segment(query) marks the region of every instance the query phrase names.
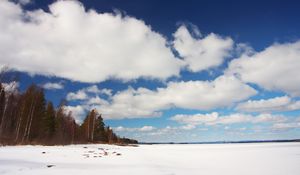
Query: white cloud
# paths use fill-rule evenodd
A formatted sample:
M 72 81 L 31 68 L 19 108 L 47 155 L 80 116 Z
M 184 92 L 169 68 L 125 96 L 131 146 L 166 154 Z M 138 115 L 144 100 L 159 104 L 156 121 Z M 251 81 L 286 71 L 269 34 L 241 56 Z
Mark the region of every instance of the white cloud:
M 299 74 L 300 66 L 300 41 L 292 43 L 274 44 L 262 51 L 252 54 L 244 54 L 239 58 L 232 61 L 231 62 L 227 71 L 225 72 L 228 74 L 234 74 L 240 77 L 243 81 L 257 84 L 262 87 L 268 90 L 283 91 L 287 93 L 292 96 L 300 96 L 300 78 Z
M 143 126 L 143 127 L 139 129 L 139 131 L 146 132 L 152 131 L 156 129 L 155 127 L 151 126 Z
M 112 90 L 110 89 L 103 88 L 105 89 L 101 89 L 100 94 L 103 94 L 108 96 L 112 96 Z
M 101 98 L 98 96 L 94 97 L 89 97 L 85 103 L 85 105 L 92 105 L 90 106 L 97 105 L 108 105 L 109 103 L 105 100 Z
M 32 2 L 32 0 L 18 0 L 18 2 L 23 5 L 24 5 L 28 4 Z
M 185 114 L 178 114 L 172 117 L 171 116 L 171 120 L 178 121 L 176 122 L 187 124 L 193 125 L 206 124 L 212 124 L 216 122 L 219 116 L 220 115 L 216 112 L 212 112 L 214 113 L 202 114 L 187 115 Z
M 178 114 L 172 117 L 171 118 L 171 119 L 180 123 L 192 125 L 215 125 L 220 124 L 225 125 L 237 123 L 267 123 L 265 122 L 274 123 L 283 122 L 287 120 L 287 118 L 283 116 L 279 115 L 264 114 L 260 114 L 256 116 L 251 115 L 247 114 L 241 114 L 239 113 L 222 116 L 221 116 L 216 112 L 211 112 L 213 113 L 203 114 L 196 114 L 190 115 L 182 114 Z
M 230 130 L 230 127 L 229 126 L 225 126 L 224 129 L 225 130 Z
M 94 85 L 93 85 L 91 86 L 90 86 L 86 88 L 82 89 L 86 92 L 89 93 L 100 94 L 104 94 L 108 96 L 111 96 L 112 94 L 112 90 L 110 89 L 103 88 L 105 89 L 99 89 L 98 86 Z
M 124 126 L 119 126 L 112 129 L 117 132 L 131 131 L 131 129 L 123 127 Z
M 158 88 L 154 90 L 143 88 L 134 89 L 129 87 L 127 90 L 120 91 L 113 95 L 109 95 L 105 98 L 100 97 L 99 94 L 89 95 L 87 93 L 87 89 L 91 89 L 89 87 L 81 89 L 76 92 L 70 92 L 67 96 L 67 100 L 83 100 L 81 105 L 88 110 L 95 108 L 102 114 L 104 118 L 109 119 L 136 118 L 158 117 L 162 115 L 162 111 L 174 107 L 186 109 L 209 110 L 217 108 L 229 107 L 236 103 L 249 98 L 251 96 L 257 94 L 256 90 L 238 80 L 233 76 L 230 77 L 226 76 L 221 76 L 211 81 L 192 81 L 170 82 L 164 87 Z M 104 93 L 111 90 L 104 90 L 106 91 L 99 90 L 103 95 Z
M 189 132 L 194 129 L 196 129 L 196 126 L 194 125 L 185 125 L 181 126 L 176 126 L 178 127 L 171 126 L 167 126 L 163 128 L 157 128 L 157 129 L 152 131 L 152 132 L 147 133 L 148 136 L 160 136 L 164 135 L 169 137 L 167 138 L 170 138 L 170 136 L 174 136 L 179 135 L 185 133 L 189 133 L 189 137 L 190 135 L 190 133 Z M 198 128 L 198 131 L 206 131 L 209 129 L 205 128 Z
M 68 93 L 66 99 L 69 101 L 80 100 L 84 100 L 88 98 L 88 96 L 85 91 L 81 90 L 78 91 L 74 93 L 75 92 L 72 92 Z
M 283 130 L 287 130 L 291 129 L 300 128 L 300 122 L 297 123 L 295 122 L 291 123 L 275 123 L 272 127 L 273 130 L 278 131 Z
M 251 112 L 267 112 L 284 111 L 288 111 L 299 110 L 300 108 L 300 101 L 293 101 L 290 97 L 286 96 L 280 96 L 282 97 L 278 97 L 267 99 L 253 100 L 249 100 L 246 102 L 241 103 L 237 105 L 236 110 L 240 111 Z
M 174 47 L 187 64 L 189 69 L 194 72 L 200 71 L 219 66 L 223 63 L 224 59 L 230 55 L 230 51 L 233 47 L 233 41 L 230 37 L 224 38 L 212 33 L 203 38 L 194 38 L 188 30 L 185 25 L 181 25 L 174 34 L 175 39 L 173 43 Z M 199 30 L 194 28 L 193 30 L 196 35 L 200 36 Z
M 181 131 L 176 127 L 166 126 L 166 127 L 158 129 L 155 131 L 149 133 L 150 136 L 157 136 L 164 135 L 172 133 L 172 135 L 177 134 L 177 132 Z
M 152 126 L 134 127 L 127 127 L 119 126 L 112 129 L 115 131 L 123 134 L 125 133 L 123 132 L 128 132 L 124 134 L 126 134 L 134 133 L 139 136 L 147 137 L 167 135 L 172 135 L 172 136 L 176 135 L 180 133 L 186 133 L 190 131 L 191 130 L 196 128 L 196 126 L 192 125 L 184 125 L 176 127 L 168 126 L 160 128 L 157 128 Z M 204 128 L 203 128 L 199 130 L 201 131 L 205 131 L 208 129 Z
M 4 86 L 4 91 L 7 92 L 12 93 L 16 92 L 19 86 L 19 83 L 15 81 L 11 81 L 13 82 L 6 83 L 2 83 L 3 88 Z
M 85 108 L 79 105 L 75 106 L 65 106 L 65 112 L 67 113 L 72 112 L 72 115 L 75 119 L 76 123 L 82 123 L 84 115 L 86 115 L 86 110 L 84 109 Z
M 112 96 L 107 100 L 102 99 L 102 105 L 95 106 L 103 115 L 106 118 L 116 119 L 121 118 L 132 118 L 155 117 L 160 116 L 162 110 L 168 109 L 174 107 L 188 109 L 208 110 L 218 108 L 231 106 L 235 103 L 248 98 L 251 96 L 256 94 L 256 91 L 248 85 L 244 84 L 234 77 L 221 76 L 212 81 L 203 81 L 169 82 L 166 87 L 153 90 L 142 88 L 134 89 L 130 88 L 119 92 Z
M 244 54 L 251 55 L 255 53 L 254 49 L 249 45 L 245 43 L 237 43 L 236 46 L 235 50 L 235 54 L 240 56 Z
M 84 100 L 89 98 L 89 101 L 88 99 L 87 104 L 91 105 L 92 104 L 100 104 L 107 103 L 99 97 L 98 96 L 94 97 L 89 97 L 89 94 L 101 95 L 105 95 L 110 97 L 112 95 L 112 91 L 113 90 L 104 88 L 105 89 L 100 89 L 95 85 L 94 85 L 84 88 L 81 89 L 76 92 L 71 92 L 67 94 L 67 100 L 69 101 Z
M 186 130 L 191 130 L 196 128 L 196 126 L 194 125 L 189 124 L 187 125 L 183 125 L 181 128 L 181 129 Z
M 133 17 L 110 13 L 99 13 L 94 10 L 86 10 L 81 3 L 77 1 L 59 1 L 55 2 L 49 6 L 49 12 L 41 10 L 30 11 L 23 9 L 20 5 L 6 0 L 0 1 L 0 42 L 1 48 L 0 65 L 7 65 L 12 68 L 19 71 L 24 71 L 33 74 L 56 76 L 72 80 L 84 82 L 99 82 L 113 78 L 125 80 L 130 80 L 142 77 L 161 79 L 165 79 L 172 76 L 178 76 L 184 62 L 174 56 L 170 48 L 166 39 L 160 34 L 154 31 L 142 21 Z
M 53 83 L 49 82 L 44 84 L 41 86 L 45 89 L 53 90 L 58 89 L 63 89 L 64 87 L 65 86 L 61 83 Z
M 85 91 L 88 92 L 97 94 L 101 93 L 101 91 L 96 85 L 92 85 L 92 86 L 86 88 Z
M 158 128 L 156 128 L 152 126 L 145 126 L 138 128 L 128 128 L 121 126 L 119 126 L 112 129 L 116 130 L 114 131 L 121 132 L 125 132 L 123 131 L 128 132 L 138 132 L 136 131 L 141 132 L 148 132 L 156 130 Z

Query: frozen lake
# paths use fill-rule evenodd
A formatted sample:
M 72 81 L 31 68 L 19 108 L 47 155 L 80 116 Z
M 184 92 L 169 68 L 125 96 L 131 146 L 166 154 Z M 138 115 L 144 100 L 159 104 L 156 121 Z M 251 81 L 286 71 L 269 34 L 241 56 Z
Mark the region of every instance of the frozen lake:
M 0 147 L 0 174 L 36 175 L 55 174 L 70 174 L 75 175 L 80 174 L 97 175 L 101 174 L 116 175 L 124 174 L 137 175 L 154 175 L 158 174 L 167 175 L 173 175 L 177 174 L 184 175 L 188 175 L 192 174 L 199 175 L 260 175 L 300 175 L 300 143 L 250 143 L 248 144 L 211 144 L 189 145 L 139 145 L 139 147 L 125 147 L 110 145 L 82 145 L 60 146 L 16 146 Z

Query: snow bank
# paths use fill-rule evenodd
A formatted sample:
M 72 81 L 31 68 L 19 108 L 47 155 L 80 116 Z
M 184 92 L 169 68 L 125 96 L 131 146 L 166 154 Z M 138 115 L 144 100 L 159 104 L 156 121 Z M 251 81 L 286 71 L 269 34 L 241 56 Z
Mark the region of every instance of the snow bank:
M 110 145 L 82 145 L 60 146 L 14 146 L 0 147 L 0 174 L 36 175 L 59 174 L 68 174 L 77 175 L 86 174 L 90 175 L 97 174 L 118 175 L 122 174 L 139 175 L 153 175 L 160 174 L 169 175 L 176 174 L 188 175 L 192 174 L 199 175 L 259 175 L 300 175 L 300 143 L 255 143 L 253 144 L 216 144 L 212 145 L 208 144 L 198 145 L 141 145 L 138 147 L 125 147 Z

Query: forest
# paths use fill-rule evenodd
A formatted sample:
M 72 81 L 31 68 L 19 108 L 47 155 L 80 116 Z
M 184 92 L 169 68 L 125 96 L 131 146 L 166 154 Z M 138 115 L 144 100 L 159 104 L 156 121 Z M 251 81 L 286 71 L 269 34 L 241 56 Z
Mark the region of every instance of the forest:
M 72 112 L 66 112 L 65 107 L 65 101 L 61 102 L 59 106 L 55 107 L 52 102 L 45 99 L 44 90 L 40 87 L 34 84 L 30 85 L 23 93 L 17 90 L 11 91 L 5 90 L 4 83 L 0 83 L 0 144 L 5 145 L 31 144 L 54 145 L 78 144 L 95 143 L 124 144 L 134 144 L 139 143 L 135 140 L 126 138 L 121 138 L 115 134 L 109 126 L 106 126 L 101 115 L 94 109 L 88 112 L 82 124 L 80 125 L 75 122 Z

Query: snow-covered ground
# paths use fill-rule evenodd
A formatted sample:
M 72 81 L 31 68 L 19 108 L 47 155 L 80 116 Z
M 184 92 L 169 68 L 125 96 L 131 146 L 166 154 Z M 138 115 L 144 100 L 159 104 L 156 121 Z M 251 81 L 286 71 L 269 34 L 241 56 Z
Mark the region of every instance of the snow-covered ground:
M 192 145 L 139 145 L 139 147 L 125 147 L 110 145 L 82 145 L 60 146 L 14 146 L 0 147 L 0 174 L 37 175 L 55 174 L 88 175 L 97 175 L 101 174 L 112 175 L 128 174 L 133 175 L 154 175 L 158 174 L 173 175 L 177 174 L 188 175 L 192 174 L 199 175 L 300 175 L 300 143 L 258 143 L 256 144 L 214 144 Z

